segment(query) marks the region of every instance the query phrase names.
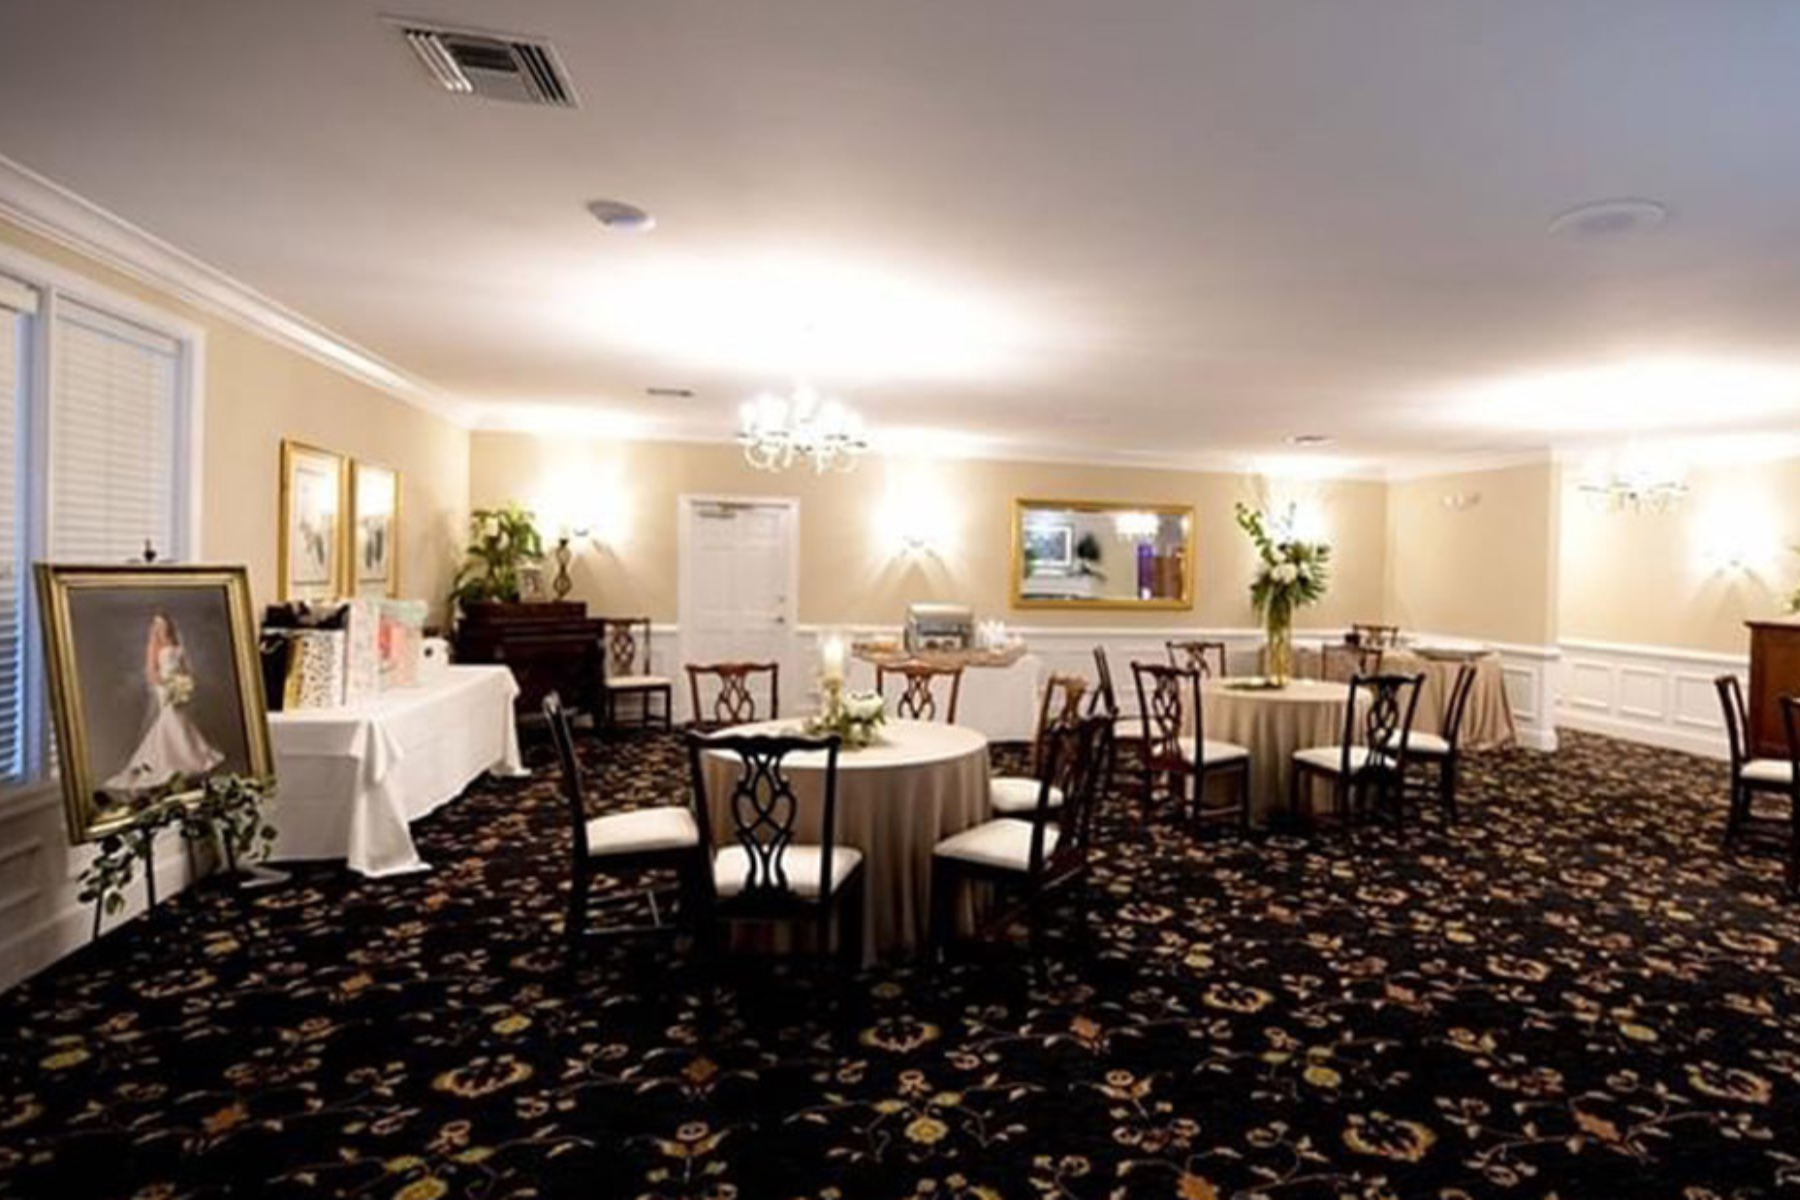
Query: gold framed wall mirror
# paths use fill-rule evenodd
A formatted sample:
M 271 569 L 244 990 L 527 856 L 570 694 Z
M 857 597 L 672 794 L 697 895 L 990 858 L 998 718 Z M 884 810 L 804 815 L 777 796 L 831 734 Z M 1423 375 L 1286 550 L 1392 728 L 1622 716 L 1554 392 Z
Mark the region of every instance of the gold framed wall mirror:
M 1195 517 L 1193 506 L 1047 499 L 1016 499 L 1012 519 L 1011 604 L 1019 609 L 1191 609 L 1194 603 Z

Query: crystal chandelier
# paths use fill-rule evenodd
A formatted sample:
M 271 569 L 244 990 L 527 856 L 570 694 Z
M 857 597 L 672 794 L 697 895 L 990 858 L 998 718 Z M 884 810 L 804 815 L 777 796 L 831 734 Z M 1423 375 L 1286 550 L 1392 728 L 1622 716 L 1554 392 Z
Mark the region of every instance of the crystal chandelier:
M 1635 450 L 1629 450 L 1604 469 L 1578 485 L 1591 506 L 1613 512 L 1669 513 L 1679 507 L 1688 491 L 1683 472 L 1674 462 L 1658 461 L 1662 456 Z
M 810 384 L 800 384 L 789 398 L 765 393 L 742 405 L 737 439 L 749 464 L 760 470 L 781 471 L 801 460 L 809 461 L 816 473 L 851 470 L 868 447 L 861 418 L 835 400 L 822 397 Z

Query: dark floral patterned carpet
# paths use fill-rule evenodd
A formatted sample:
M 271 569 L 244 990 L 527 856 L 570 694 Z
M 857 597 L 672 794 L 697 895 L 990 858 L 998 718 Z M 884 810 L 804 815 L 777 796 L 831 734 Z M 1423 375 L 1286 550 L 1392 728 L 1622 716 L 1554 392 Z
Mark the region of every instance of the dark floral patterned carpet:
M 884 966 L 841 991 L 759 964 L 727 980 L 712 1024 L 703 1023 L 696 980 L 673 948 L 609 949 L 573 976 L 561 968 L 562 811 L 549 780 L 483 784 L 417 829 L 433 873 L 376 882 L 309 866 L 287 888 L 243 897 L 209 885 L 189 892 L 0 999 L 0 1197 L 461 1197 L 1082 1198 L 1680 1197 L 1684 1200 L 1800 1195 L 1800 905 L 1784 900 L 1777 863 L 1719 854 L 1724 768 L 1679 755 L 1574 734 L 1557 755 L 1484 755 L 1468 768 L 1464 820 L 1288 839 L 1204 841 L 1116 796 L 1107 805 L 1090 940 L 1058 940 L 1045 978 L 1004 949 L 970 956 L 934 977 Z M 633 805 L 676 798 L 682 785 L 677 741 L 659 736 L 586 750 L 614 797 Z

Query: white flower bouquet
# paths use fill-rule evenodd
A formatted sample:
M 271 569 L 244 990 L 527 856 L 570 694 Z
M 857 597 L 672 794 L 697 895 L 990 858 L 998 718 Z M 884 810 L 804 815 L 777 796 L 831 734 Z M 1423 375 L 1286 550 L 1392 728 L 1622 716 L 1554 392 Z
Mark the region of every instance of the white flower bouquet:
M 829 693 L 827 710 L 806 723 L 806 732 L 813 734 L 835 733 L 840 737 L 845 748 L 854 750 L 866 747 L 876 740 L 877 731 L 885 722 L 885 699 L 880 693 L 870 691 L 843 694 L 832 704 Z
M 169 704 L 176 707 L 183 707 L 192 699 L 195 689 L 194 677 L 188 672 L 176 672 L 165 677 L 162 682 L 162 688 Z

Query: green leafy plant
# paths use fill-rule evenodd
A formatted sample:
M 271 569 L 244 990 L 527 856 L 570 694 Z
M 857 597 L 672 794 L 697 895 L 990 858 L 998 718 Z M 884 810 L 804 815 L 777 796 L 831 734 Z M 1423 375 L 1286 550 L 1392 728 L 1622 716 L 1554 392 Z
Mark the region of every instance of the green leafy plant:
M 267 859 L 278 831 L 264 817 L 264 806 L 274 789 L 273 781 L 219 773 L 201 781 L 179 776 L 160 788 L 132 798 L 129 824 L 99 841 L 95 856 L 79 876 L 79 900 L 96 905 L 94 932 L 98 933 L 103 917 L 118 914 L 126 905 L 125 894 L 140 865 L 149 860 L 154 842 L 163 830 L 176 827 L 186 842 L 219 850 L 233 872 L 242 864 Z
M 1269 532 L 1266 513 L 1239 502 L 1236 507 L 1236 521 L 1256 547 L 1260 562 L 1250 590 L 1253 609 L 1259 618 L 1286 626 L 1294 610 L 1316 602 L 1325 595 L 1331 551 L 1330 545 L 1274 535 Z M 1292 528 L 1295 509 L 1291 505 L 1280 524 Z
M 470 542 L 464 553 L 464 561 L 454 577 L 451 599 L 456 606 L 485 601 L 517 602 L 521 599 L 523 568 L 543 559 L 543 544 L 533 514 L 514 502 L 498 508 L 473 510 L 470 517 Z

